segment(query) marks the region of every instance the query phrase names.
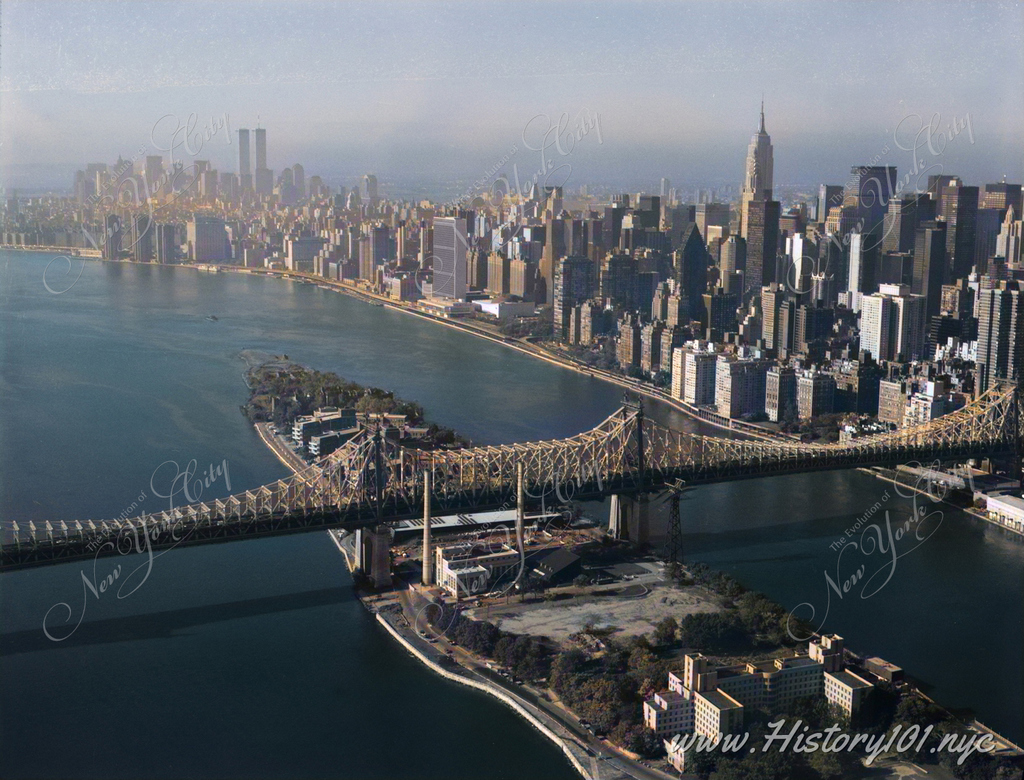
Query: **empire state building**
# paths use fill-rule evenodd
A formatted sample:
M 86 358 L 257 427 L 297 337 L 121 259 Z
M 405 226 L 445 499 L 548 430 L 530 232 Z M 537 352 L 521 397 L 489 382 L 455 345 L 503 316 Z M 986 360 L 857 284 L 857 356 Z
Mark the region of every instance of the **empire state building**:
M 740 211 L 740 235 L 746 239 L 747 235 L 749 203 L 753 201 L 771 201 L 773 185 L 773 150 L 770 137 L 765 129 L 764 106 L 762 100 L 759 130 L 751 139 L 746 160 L 745 175 L 741 194 Z

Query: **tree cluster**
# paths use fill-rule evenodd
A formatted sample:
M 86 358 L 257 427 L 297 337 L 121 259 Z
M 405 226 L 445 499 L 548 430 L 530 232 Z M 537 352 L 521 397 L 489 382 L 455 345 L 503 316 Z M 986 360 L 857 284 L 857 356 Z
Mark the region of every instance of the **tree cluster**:
M 508 668 L 514 676 L 529 681 L 546 677 L 549 666 L 549 654 L 542 644 L 532 637 L 502 631 L 491 622 L 470 620 L 448 608 L 439 615 L 433 625 L 445 629 L 445 636 L 474 653 L 489 658 Z
M 277 427 L 289 428 L 298 417 L 309 415 L 323 407 L 353 408 L 359 413 L 405 415 L 410 425 L 417 426 L 425 423 L 423 407 L 418 403 L 404 400 L 390 391 L 374 387 L 368 388 L 346 380 L 330 372 L 319 372 L 297 364 L 274 361 L 250 369 L 245 376 L 251 395 L 241 411 L 253 422 L 273 422 Z M 455 431 L 430 423 L 425 445 L 453 445 L 466 443 Z
M 604 733 L 615 743 L 646 757 L 657 756 L 662 750 L 661 741 L 642 723 L 642 702 L 662 687 L 667 674 L 673 666 L 673 662 L 658 660 L 644 636 L 625 643 L 610 639 L 604 639 L 606 648 L 602 658 L 590 660 L 581 651 L 573 649 L 560 652 L 551 663 L 550 686 L 565 704 L 578 716 L 589 721 L 596 733 Z

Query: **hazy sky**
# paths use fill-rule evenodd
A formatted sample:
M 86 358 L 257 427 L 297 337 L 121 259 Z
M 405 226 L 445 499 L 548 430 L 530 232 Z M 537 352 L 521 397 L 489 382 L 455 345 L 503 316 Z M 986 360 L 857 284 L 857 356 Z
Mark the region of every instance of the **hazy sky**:
M 1021 179 L 1024 130 L 1024 4 L 941 2 L 775 3 L 681 2 L 480 3 L 134 2 L 34 2 L 7 0 L 2 5 L 2 60 L 0 64 L 0 156 L 9 184 L 24 186 L 26 173 L 67 185 L 67 170 L 169 145 L 175 126 L 196 113 L 199 131 L 214 118 L 230 127 L 267 127 L 269 165 L 276 170 L 296 162 L 336 183 L 372 170 L 385 182 L 476 180 L 517 146 L 504 169 L 527 179 L 541 166 L 541 129 L 566 112 L 571 131 L 582 111 L 591 129 L 571 150 L 549 147 L 546 159 L 571 166 L 570 184 L 598 182 L 655 187 L 662 175 L 677 183 L 738 185 L 763 92 L 778 185 L 846 181 L 851 166 L 878 160 L 907 172 L 914 157 L 892 141 L 901 120 L 907 147 L 920 124 L 937 114 L 941 130 L 970 116 L 973 145 L 966 130 L 935 155 L 927 147 L 917 155 L 973 182 Z M 219 170 L 237 170 L 237 139 L 221 130 L 198 151 L 179 146 L 176 156 L 211 160 Z

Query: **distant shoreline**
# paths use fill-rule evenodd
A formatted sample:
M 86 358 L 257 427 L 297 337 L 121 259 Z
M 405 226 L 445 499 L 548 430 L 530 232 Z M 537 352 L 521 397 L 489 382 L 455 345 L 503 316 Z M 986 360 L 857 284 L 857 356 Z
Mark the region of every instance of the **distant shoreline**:
M 188 268 L 205 272 L 226 272 L 274 278 L 320 286 L 362 301 L 404 312 L 478 337 L 555 365 L 614 385 L 667 405 L 697 421 L 741 436 L 796 443 L 798 439 L 784 434 L 777 434 L 746 422 L 728 419 L 710 410 L 697 408 L 658 389 L 644 385 L 639 381 L 601 369 L 582 365 L 578 362 L 536 345 L 527 345 L 519 341 L 509 341 L 485 329 L 466 322 L 442 318 L 419 310 L 412 306 L 360 288 L 350 283 L 282 269 L 251 268 L 224 264 L 178 264 L 142 263 L 129 260 L 112 260 L 107 258 L 81 255 L 82 259 L 93 259 L 109 263 L 172 268 Z M 0 249 L 16 251 L 61 252 L 58 247 L 32 247 L 0 245 Z

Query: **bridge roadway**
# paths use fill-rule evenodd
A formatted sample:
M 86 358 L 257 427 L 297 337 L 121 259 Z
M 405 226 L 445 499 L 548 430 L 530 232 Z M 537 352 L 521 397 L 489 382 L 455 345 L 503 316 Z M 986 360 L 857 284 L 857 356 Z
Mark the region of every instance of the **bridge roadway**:
M 0 568 L 9 570 L 151 550 L 338 528 L 351 530 L 421 516 L 426 484 L 431 484 L 430 501 L 433 513 L 444 514 L 514 507 L 518 469 L 523 471 L 526 497 L 555 504 L 617 496 L 648 496 L 681 479 L 690 485 L 813 471 L 912 463 L 955 462 L 973 458 L 1019 454 L 1021 434 L 1018 395 L 1015 388 L 996 388 L 958 411 L 921 425 L 841 443 L 820 444 L 761 439 L 733 440 L 672 430 L 645 418 L 641 405 L 623 407 L 595 428 L 567 439 L 436 451 L 411 449 L 369 430 L 318 464 L 288 478 L 228 497 L 119 521 L 51 522 L 5 522 Z

